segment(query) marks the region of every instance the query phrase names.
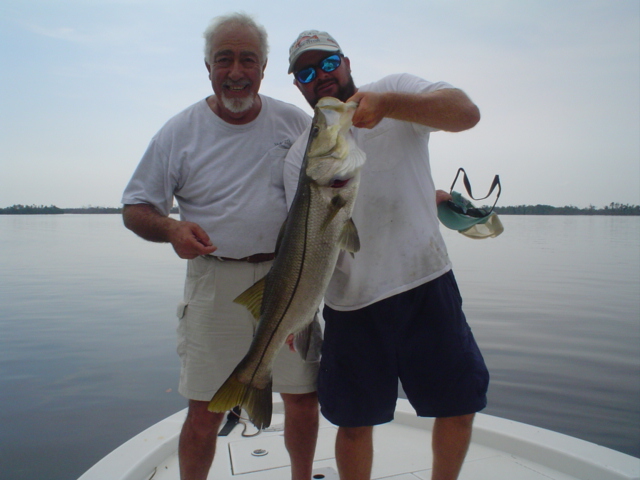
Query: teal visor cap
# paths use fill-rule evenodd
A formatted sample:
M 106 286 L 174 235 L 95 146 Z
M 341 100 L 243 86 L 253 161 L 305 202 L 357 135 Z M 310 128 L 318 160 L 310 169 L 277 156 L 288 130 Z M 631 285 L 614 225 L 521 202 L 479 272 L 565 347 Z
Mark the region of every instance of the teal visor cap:
M 458 192 L 451 191 L 452 200 L 440 203 L 438 206 L 438 217 L 442 224 L 448 228 L 477 239 L 497 236 L 504 230 L 502 225 L 496 214 L 481 208 L 476 208 L 469 200 L 465 198 Z

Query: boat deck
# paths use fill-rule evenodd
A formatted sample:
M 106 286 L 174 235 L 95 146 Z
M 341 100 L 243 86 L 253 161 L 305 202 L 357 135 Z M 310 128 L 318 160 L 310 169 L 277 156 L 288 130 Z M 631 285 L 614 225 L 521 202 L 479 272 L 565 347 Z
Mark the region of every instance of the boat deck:
M 558 433 L 479 413 L 475 419 L 473 439 L 459 480 L 640 480 L 640 459 Z M 187 411 L 181 411 L 144 431 L 114 451 L 82 476 L 79 480 L 179 480 L 177 452 L 178 436 Z M 219 437 L 217 453 L 208 480 L 288 480 L 290 476 L 288 455 L 284 446 L 282 431 L 283 416 L 281 403 L 274 403 L 274 413 L 271 428 L 253 437 L 243 436 L 243 425 L 239 423 L 227 437 Z M 429 480 L 432 459 L 430 442 L 432 419 L 417 418 L 407 401 L 399 399 L 395 422 L 375 427 L 374 432 L 374 461 L 372 479 L 399 480 Z M 334 454 L 336 427 L 321 419 L 313 478 L 319 480 L 338 480 Z M 257 432 L 250 424 L 246 429 L 246 436 Z

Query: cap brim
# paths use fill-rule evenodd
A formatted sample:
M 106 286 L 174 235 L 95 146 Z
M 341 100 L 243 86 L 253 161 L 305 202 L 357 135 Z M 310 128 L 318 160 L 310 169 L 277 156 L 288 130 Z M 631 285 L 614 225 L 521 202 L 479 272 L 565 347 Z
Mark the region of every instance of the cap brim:
M 313 45 L 304 48 L 297 52 L 295 56 L 290 60 L 290 66 L 289 64 L 288 74 L 293 73 L 294 66 L 297 61 L 302 54 L 308 51 L 314 51 L 312 50 L 321 51 L 341 53 L 341 49 L 336 49 L 335 46 Z
M 497 214 L 493 213 L 487 217 L 487 221 L 483 223 L 479 223 L 467 229 L 460 232 L 461 234 L 473 239 L 495 238 L 501 234 L 504 230 L 504 228 Z

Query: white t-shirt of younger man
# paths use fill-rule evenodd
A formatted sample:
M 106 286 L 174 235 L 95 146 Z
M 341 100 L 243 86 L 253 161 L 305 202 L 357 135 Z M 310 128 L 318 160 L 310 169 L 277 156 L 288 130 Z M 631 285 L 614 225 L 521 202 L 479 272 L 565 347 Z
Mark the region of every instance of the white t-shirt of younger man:
M 372 129 L 351 128 L 357 143 L 366 154 L 366 161 L 362 169 L 359 189 L 352 216 L 360 238 L 361 250 L 353 255 L 342 252 L 325 296 L 325 303 L 335 310 L 355 310 L 389 297 L 409 290 L 439 277 L 451 269 L 451 264 L 438 222 L 435 189 L 430 170 L 428 144 L 430 135 L 435 129 L 409 122 L 385 118 Z M 379 81 L 360 87 L 359 91 L 383 92 L 388 91 L 413 92 L 429 92 L 453 86 L 443 82 L 432 83 L 412 75 L 400 74 L 385 77 Z M 293 199 L 308 137 L 308 128 L 291 148 L 285 161 L 285 188 L 289 205 Z

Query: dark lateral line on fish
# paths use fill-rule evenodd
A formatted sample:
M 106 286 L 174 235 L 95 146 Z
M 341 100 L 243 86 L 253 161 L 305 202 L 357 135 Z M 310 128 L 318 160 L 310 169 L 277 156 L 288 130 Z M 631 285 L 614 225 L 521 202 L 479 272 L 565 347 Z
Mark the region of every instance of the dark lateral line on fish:
M 262 352 L 258 363 L 252 375 L 251 380 L 253 381 L 260 365 L 261 365 L 266 354 L 267 347 L 271 342 L 275 334 L 282 322 L 284 317 L 288 311 L 298 289 L 306 255 L 308 240 L 308 230 L 309 224 L 308 219 L 311 206 L 311 200 L 310 187 L 309 190 L 309 199 L 307 203 L 305 227 L 304 232 L 304 246 L 302 256 L 302 260 L 300 263 L 300 267 L 295 285 L 286 307 L 283 313 L 277 322 L 277 326 L 272 332 L 268 342 L 266 342 L 265 347 Z

